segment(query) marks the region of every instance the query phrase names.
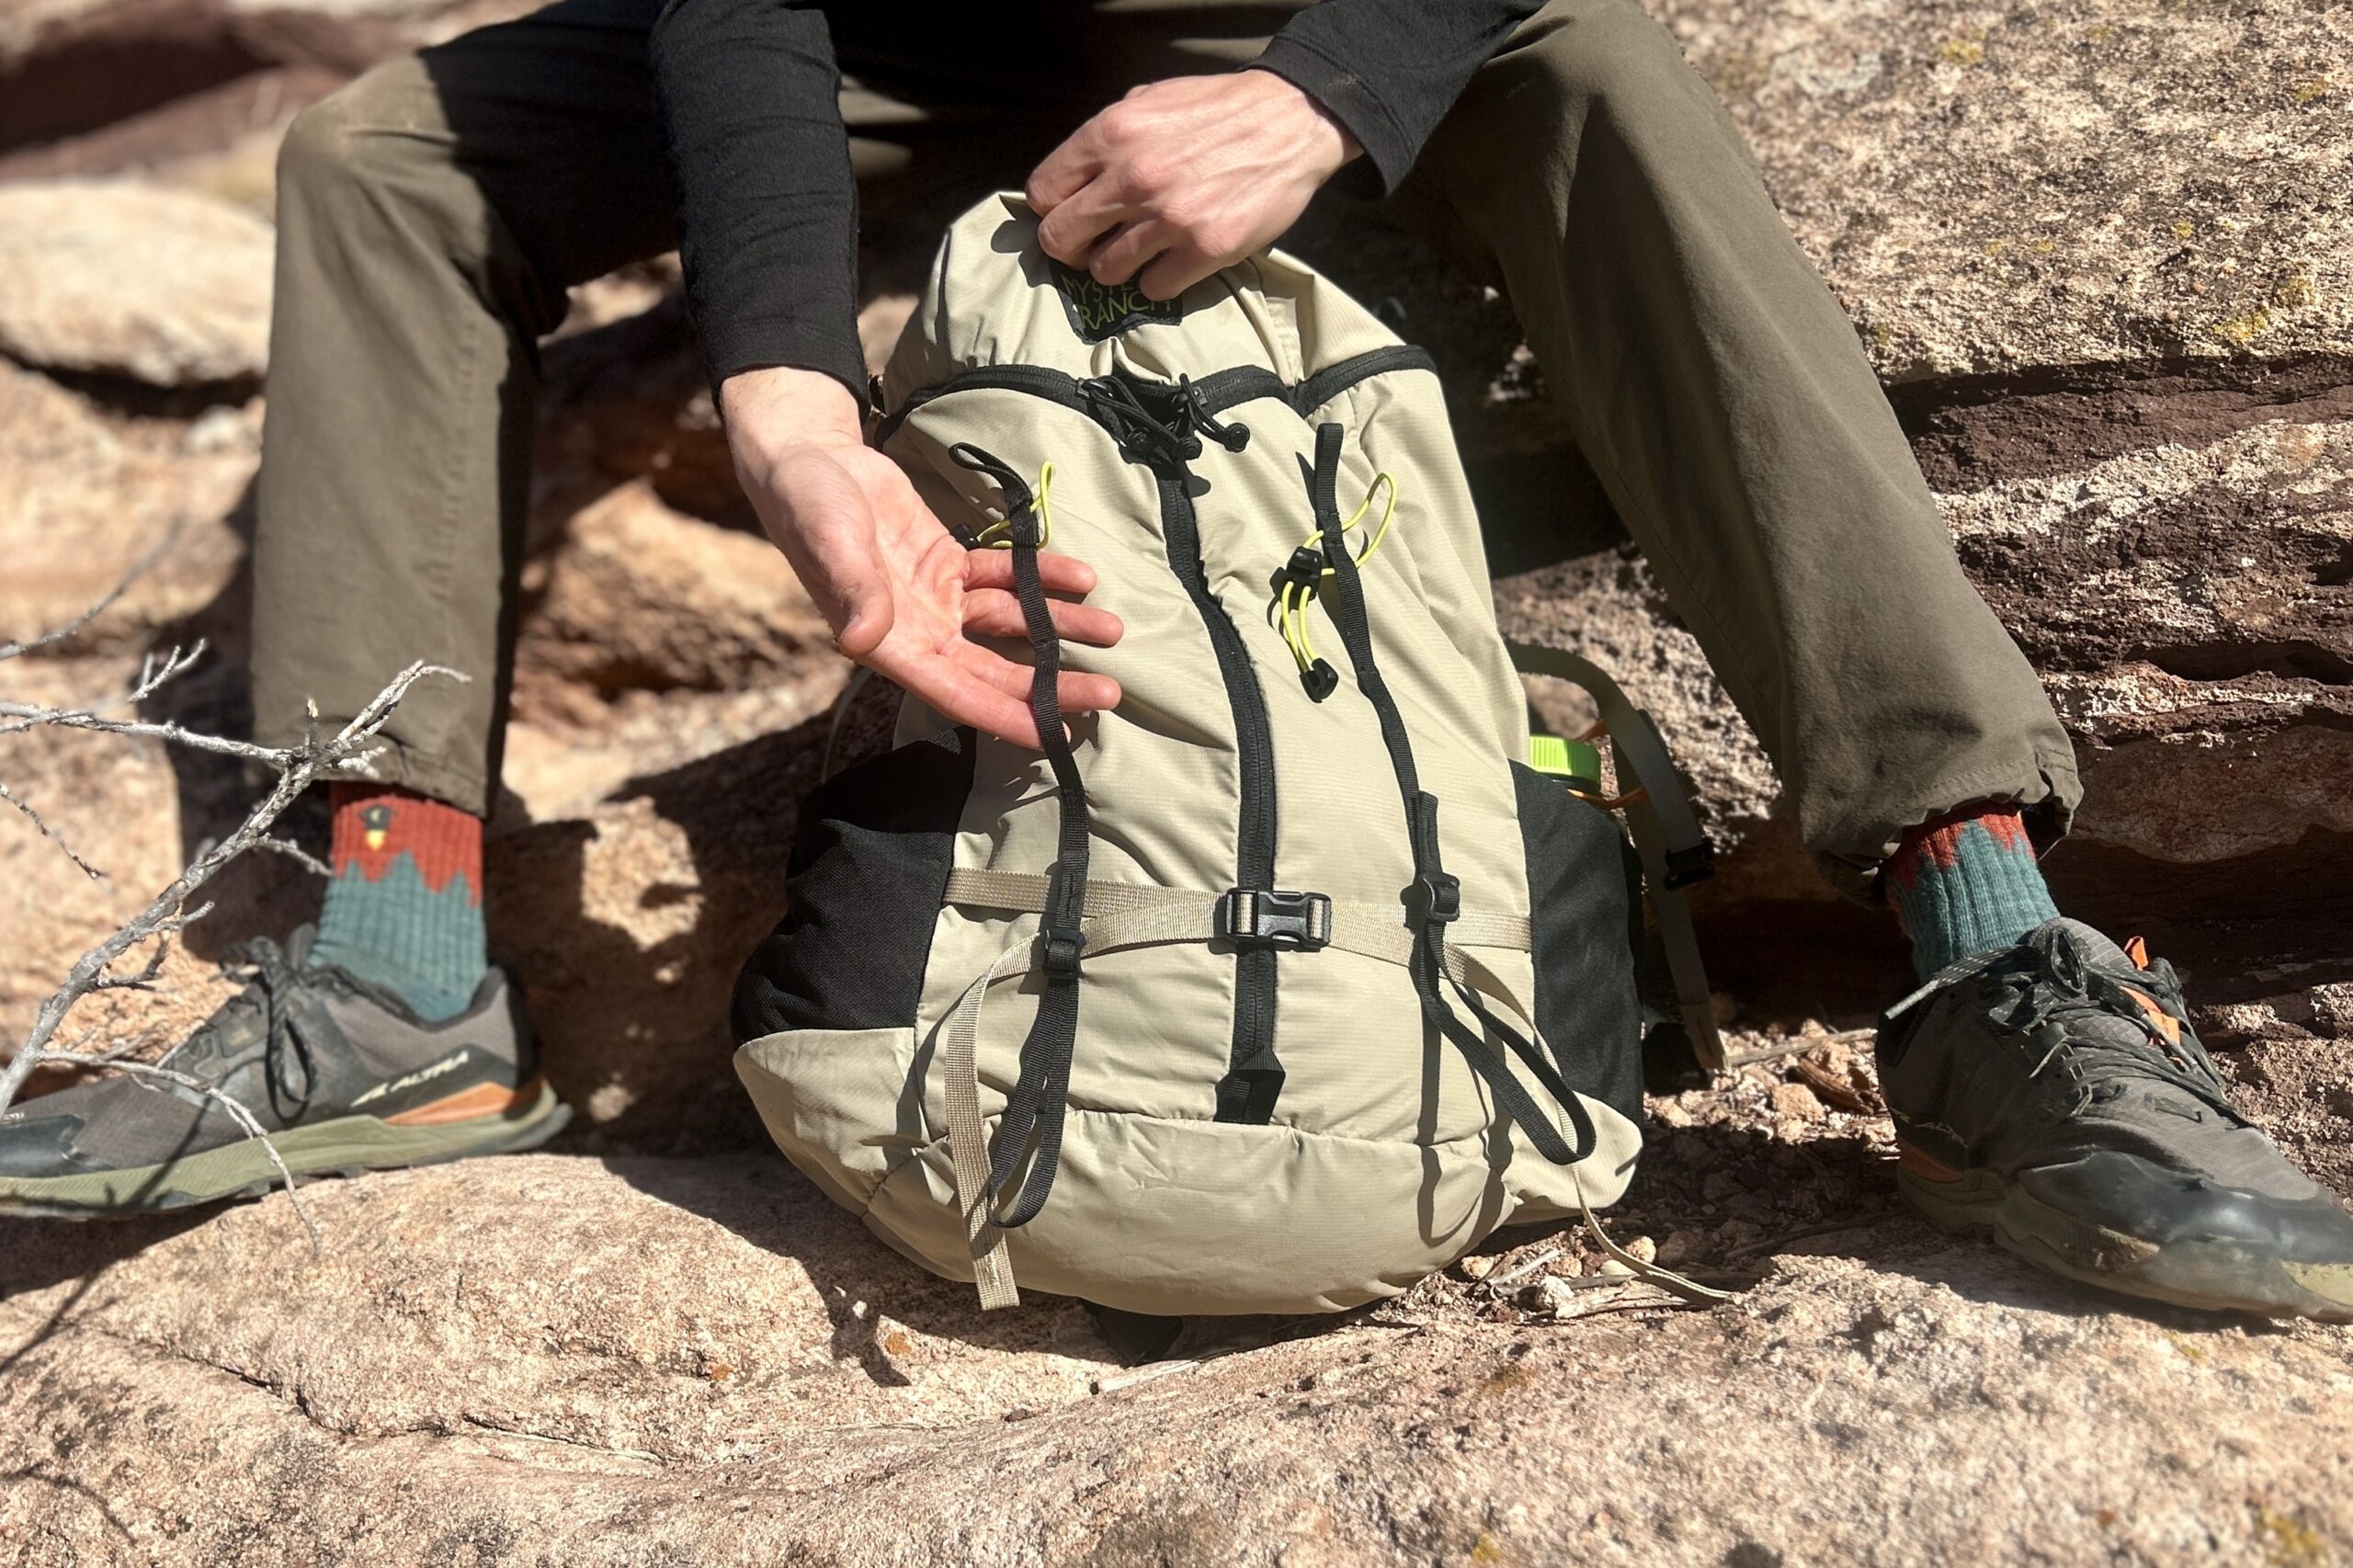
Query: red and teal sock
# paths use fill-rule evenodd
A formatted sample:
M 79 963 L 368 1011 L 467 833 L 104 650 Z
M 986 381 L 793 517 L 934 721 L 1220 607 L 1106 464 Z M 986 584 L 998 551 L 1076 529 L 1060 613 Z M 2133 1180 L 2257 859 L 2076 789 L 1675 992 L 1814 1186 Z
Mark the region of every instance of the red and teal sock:
M 481 820 L 462 811 L 406 790 L 375 784 L 333 784 L 333 874 L 308 961 L 335 965 L 395 994 L 426 1022 L 440 1021 L 466 1011 L 488 966 L 481 900 L 483 854 Z
M 1907 832 L 1885 867 L 1885 886 L 1912 944 L 1915 969 L 1925 981 L 1950 964 L 1994 948 L 2010 945 L 2057 914 L 2019 812 L 2012 808 L 1972 809 L 1930 821 Z

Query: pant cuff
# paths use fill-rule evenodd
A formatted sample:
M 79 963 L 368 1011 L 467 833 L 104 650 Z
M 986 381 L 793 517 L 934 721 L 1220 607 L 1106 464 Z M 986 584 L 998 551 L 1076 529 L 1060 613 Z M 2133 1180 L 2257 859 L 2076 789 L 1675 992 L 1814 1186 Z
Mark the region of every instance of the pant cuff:
M 2066 834 L 2083 792 L 2074 755 L 2036 750 L 2030 763 L 2005 765 L 1943 777 L 1911 793 L 1902 804 L 1880 809 L 1826 842 L 1808 845 L 1819 869 L 1842 895 L 1870 903 L 1881 903 L 1881 871 L 1907 830 L 1979 801 L 2018 806 L 2039 855 Z

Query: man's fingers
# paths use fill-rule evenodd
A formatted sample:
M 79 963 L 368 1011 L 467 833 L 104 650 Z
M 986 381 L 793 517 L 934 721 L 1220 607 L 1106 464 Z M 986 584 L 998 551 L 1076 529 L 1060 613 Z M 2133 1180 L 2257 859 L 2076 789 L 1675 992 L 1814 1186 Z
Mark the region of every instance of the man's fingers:
M 1118 682 L 1110 676 L 1093 673 L 1066 671 L 1060 674 L 1057 683 L 1058 702 L 1064 713 L 1086 713 L 1109 710 L 1118 707 L 1123 694 Z
M 1057 206 L 1040 221 L 1038 230 L 1039 244 L 1047 255 L 1072 267 L 1083 267 L 1098 238 L 1116 225 L 1139 213 L 1113 199 L 1106 180 L 1093 180 Z
M 1089 182 L 1102 167 L 1102 153 L 1092 119 L 1059 144 L 1033 171 L 1025 187 L 1025 197 L 1041 218 L 1058 208 Z
M 1017 596 L 1001 589 L 967 590 L 964 599 L 964 627 L 968 634 L 1017 639 L 1028 637 L 1027 621 Z M 1106 647 L 1115 644 L 1123 633 L 1123 625 L 1117 616 L 1101 608 L 1053 600 L 1049 605 L 1050 618 L 1058 636 L 1065 641 Z
M 1095 246 L 1088 259 L 1088 270 L 1097 280 L 1109 286 L 1126 282 L 1170 246 L 1174 237 L 1168 224 L 1154 218 L 1124 224 Z
M 1009 697 L 1017 698 L 1026 704 L 1031 687 L 1031 668 L 969 642 L 956 652 L 955 660 L 965 671 Z M 1122 694 L 1117 681 L 1108 676 L 1086 672 L 1064 671 L 1059 675 L 1056 687 L 1059 704 L 1066 714 L 1108 710 L 1117 706 Z
M 875 667 L 953 723 L 968 724 L 1012 743 L 1034 748 L 1039 744 L 1038 732 L 1026 700 L 1026 685 L 1018 695 L 1003 690 L 997 685 L 949 658 L 926 656 L 900 665 L 877 663 Z
M 1180 244 L 1165 249 L 1144 267 L 1136 284 L 1146 297 L 1155 301 L 1171 300 L 1239 257 L 1216 257 L 1189 244 Z
M 1075 557 L 1042 551 L 1037 558 L 1041 585 L 1048 592 L 1084 595 L 1095 588 L 1097 579 L 1093 568 Z M 997 588 L 1010 590 L 1015 584 L 1012 551 L 1003 550 L 975 550 L 966 555 L 965 583 L 968 589 Z

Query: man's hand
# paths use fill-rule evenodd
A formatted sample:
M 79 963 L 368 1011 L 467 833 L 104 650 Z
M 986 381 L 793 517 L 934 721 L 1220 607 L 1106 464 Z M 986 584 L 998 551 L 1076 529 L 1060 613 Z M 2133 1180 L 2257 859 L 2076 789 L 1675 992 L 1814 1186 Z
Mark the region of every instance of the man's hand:
M 737 475 L 769 535 L 790 561 L 850 658 L 887 676 L 949 719 L 1026 745 L 1040 744 L 1028 699 L 1031 670 L 969 640 L 970 636 L 1026 637 L 1007 551 L 964 550 L 926 507 L 894 462 L 864 445 L 857 403 L 838 381 L 817 372 L 779 368 L 742 372 L 726 380 L 720 398 Z M 1057 599 L 1051 608 L 1055 629 L 1064 640 L 1108 647 L 1123 634 L 1120 619 L 1105 610 Z M 1108 710 L 1120 700 L 1118 682 L 1100 675 L 1064 672 L 1057 687 L 1065 714 Z M 1084 595 L 1096 585 L 1093 569 L 1067 556 L 1040 554 L 1040 577 L 1050 593 Z
M 1040 164 L 1028 181 L 1027 198 L 1040 216 L 1040 243 L 1048 255 L 1111 285 L 1135 278 L 1145 296 L 1163 301 L 1265 246 L 1291 225 L 1319 187 L 1362 148 L 1320 105 L 1285 79 L 1264 71 L 1245 70 L 1226 74 L 1181 77 L 1140 86 L 1091 119 Z

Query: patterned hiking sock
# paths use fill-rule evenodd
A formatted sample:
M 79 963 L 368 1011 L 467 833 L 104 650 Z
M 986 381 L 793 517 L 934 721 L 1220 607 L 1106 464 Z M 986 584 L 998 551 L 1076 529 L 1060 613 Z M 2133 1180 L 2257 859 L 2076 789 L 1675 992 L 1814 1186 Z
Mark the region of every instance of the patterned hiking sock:
M 1885 868 L 1885 886 L 1912 944 L 1915 970 L 1924 981 L 1953 962 L 1994 948 L 2008 945 L 2057 914 L 2019 813 L 2011 808 L 1961 811 L 1907 831 Z
M 415 793 L 377 784 L 333 784 L 333 871 L 309 961 L 332 964 L 393 992 L 427 1023 L 447 1019 L 466 1010 L 488 966 L 482 908 L 482 821 L 472 814 Z

